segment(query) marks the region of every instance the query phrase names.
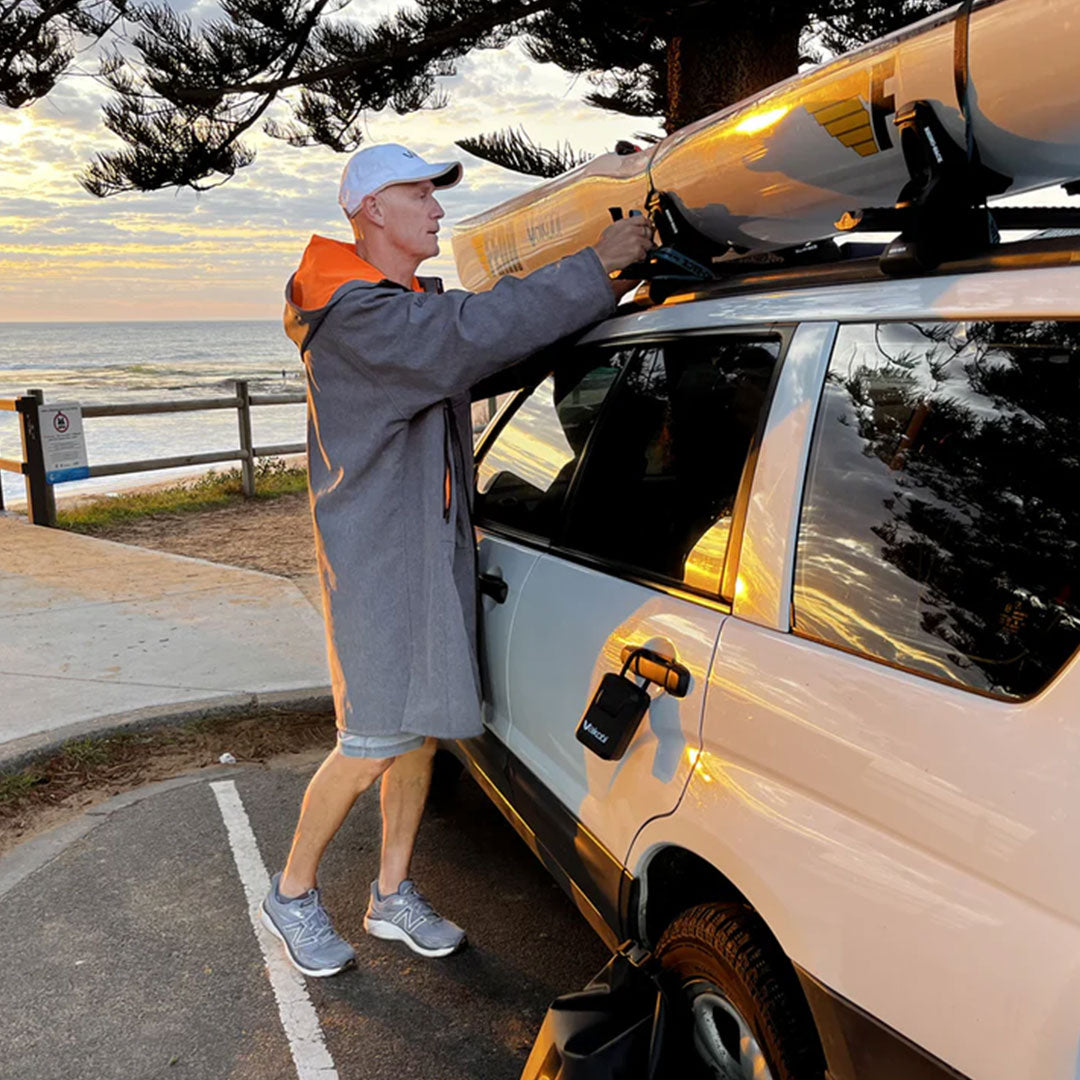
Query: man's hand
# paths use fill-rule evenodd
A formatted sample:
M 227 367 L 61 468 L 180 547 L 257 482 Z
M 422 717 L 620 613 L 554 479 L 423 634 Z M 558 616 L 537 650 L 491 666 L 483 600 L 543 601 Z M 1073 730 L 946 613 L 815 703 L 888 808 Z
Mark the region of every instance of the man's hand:
M 643 215 L 635 215 L 626 217 L 608 226 L 593 247 L 609 275 L 643 259 L 652 246 L 652 226 L 648 218 Z

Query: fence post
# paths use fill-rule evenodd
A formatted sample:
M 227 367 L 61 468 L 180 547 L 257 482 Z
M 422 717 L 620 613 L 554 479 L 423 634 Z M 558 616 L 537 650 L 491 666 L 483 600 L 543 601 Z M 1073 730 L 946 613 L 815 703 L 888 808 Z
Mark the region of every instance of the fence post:
M 33 524 L 56 527 L 56 512 L 54 494 L 51 486 L 46 479 L 43 445 L 39 419 L 39 406 L 45 401 L 41 389 L 30 389 L 26 395 L 17 399 L 24 460 L 27 468 L 26 479 L 26 495 L 29 521 Z
M 497 397 L 490 397 L 487 399 L 488 409 L 488 423 L 492 420 L 497 410 Z
M 253 497 L 255 493 L 255 461 L 254 457 L 251 418 L 251 405 L 248 380 L 235 380 L 235 384 L 238 401 L 238 417 L 240 448 L 246 455 L 242 461 L 242 488 L 245 497 Z

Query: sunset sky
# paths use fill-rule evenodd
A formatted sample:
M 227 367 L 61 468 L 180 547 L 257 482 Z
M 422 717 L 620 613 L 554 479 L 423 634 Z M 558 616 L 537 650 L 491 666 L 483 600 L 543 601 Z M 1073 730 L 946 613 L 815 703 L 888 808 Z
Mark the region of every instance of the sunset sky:
M 56 322 L 81 320 L 278 318 L 284 284 L 311 232 L 348 239 L 348 226 L 336 203 L 338 177 L 346 156 L 321 148 L 297 149 L 259 134 L 251 142 L 258 152 L 257 161 L 220 188 L 202 193 L 185 190 L 96 198 L 83 191 L 76 178 L 95 153 L 120 144 L 101 124 L 101 104 L 108 94 L 90 77 L 97 65 L 89 54 L 76 63 L 82 74 L 67 78 L 48 98 L 18 112 L 0 108 L 0 321 Z M 367 116 L 367 140 L 403 142 L 431 161 L 458 158 L 465 163 L 465 180 L 441 199 L 447 212 L 441 255 L 424 267 L 456 285 L 447 226 L 539 182 L 478 161 L 453 146 L 453 139 L 519 125 L 544 146 L 568 139 L 576 149 L 599 153 L 641 129 L 659 130 L 658 125 L 600 112 L 581 103 L 590 86 L 551 65 L 536 65 L 514 44 L 507 49 L 478 52 L 460 62 L 458 75 L 440 81 L 451 99 L 448 108 L 399 116 L 388 110 Z M 355 0 L 348 10 L 366 21 L 402 6 L 395 0 Z M 200 0 L 172 5 L 197 17 L 216 11 L 215 4 Z

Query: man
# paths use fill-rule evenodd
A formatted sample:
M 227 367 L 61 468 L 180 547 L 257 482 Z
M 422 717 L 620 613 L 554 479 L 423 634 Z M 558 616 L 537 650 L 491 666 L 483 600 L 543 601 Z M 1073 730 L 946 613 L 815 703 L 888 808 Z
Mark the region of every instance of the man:
M 333 975 L 355 960 L 354 949 L 333 930 L 315 882 L 319 860 L 359 794 L 380 777 L 383 830 L 380 866 L 363 923 L 369 934 L 403 942 L 423 956 L 446 956 L 465 944 L 462 928 L 438 915 L 409 879 L 409 864 L 430 780 L 436 737 L 473 737 L 482 731 L 476 648 L 476 552 L 470 517 L 472 494 L 470 388 L 509 365 L 606 315 L 628 283 L 611 281 L 611 273 L 641 259 L 650 245 L 650 228 L 641 216 L 611 225 L 596 245 L 521 279 L 507 277 L 486 294 L 448 291 L 413 276 L 421 261 L 437 254 L 441 208 L 434 193 L 461 180 L 460 163 L 429 164 L 400 145 L 386 144 L 360 150 L 344 168 L 338 198 L 354 230 L 353 245 L 313 236 L 286 290 L 285 328 L 300 349 L 307 373 L 309 483 L 338 732 L 337 745 L 318 770 L 306 791 L 289 858 L 260 908 L 264 924 L 282 940 L 292 963 L 307 975 Z

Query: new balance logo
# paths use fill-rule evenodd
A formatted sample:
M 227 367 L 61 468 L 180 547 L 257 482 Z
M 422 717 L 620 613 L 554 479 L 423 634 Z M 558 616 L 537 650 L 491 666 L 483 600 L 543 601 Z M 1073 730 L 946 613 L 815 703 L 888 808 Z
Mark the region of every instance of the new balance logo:
M 390 921 L 405 930 L 405 932 L 410 934 L 427 920 L 428 914 L 421 911 L 414 911 L 404 907 L 396 913 Z
M 609 735 L 603 733 L 588 721 L 585 721 L 584 725 L 584 730 L 600 742 L 605 744 L 609 739 Z

